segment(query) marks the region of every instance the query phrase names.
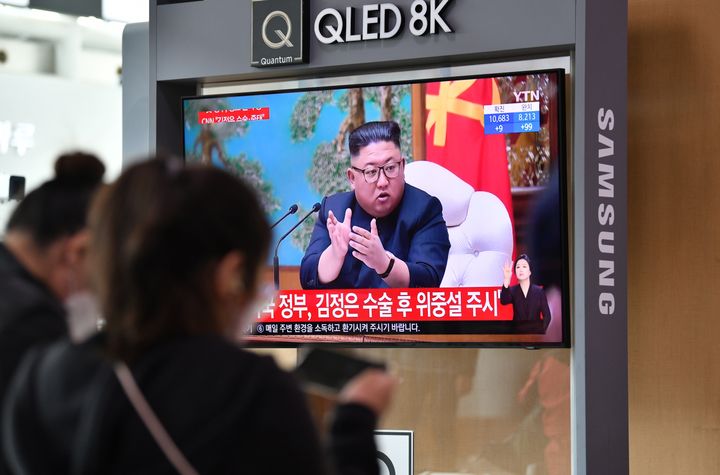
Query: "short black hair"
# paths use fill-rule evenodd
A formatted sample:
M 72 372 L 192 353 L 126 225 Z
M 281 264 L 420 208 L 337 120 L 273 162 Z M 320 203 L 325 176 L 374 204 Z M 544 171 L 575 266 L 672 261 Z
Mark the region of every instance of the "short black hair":
M 74 152 L 60 156 L 55 163 L 55 177 L 31 192 L 17 205 L 7 224 L 6 231 L 18 231 L 28 233 L 36 245 L 42 249 L 61 238 L 73 235 L 86 227 L 87 215 L 91 200 L 97 188 L 101 185 L 106 166 L 94 155 L 82 152 Z
M 375 142 L 392 142 L 400 149 L 400 143 L 401 129 L 397 122 L 391 121 L 377 121 L 373 122 L 368 122 L 354 129 L 349 135 L 348 144 L 351 157 L 355 157 L 359 154 L 361 149 Z

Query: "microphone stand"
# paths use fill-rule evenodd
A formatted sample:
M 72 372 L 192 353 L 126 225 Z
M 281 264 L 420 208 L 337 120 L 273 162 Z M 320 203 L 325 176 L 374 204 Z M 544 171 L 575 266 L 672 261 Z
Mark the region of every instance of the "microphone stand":
M 281 242 L 306 220 L 313 214 L 317 212 L 321 207 L 320 203 L 316 202 L 313 206 L 310 212 L 309 212 L 303 217 L 288 231 L 279 239 L 276 245 L 273 260 L 273 272 L 275 289 L 279 291 L 279 261 L 278 252 Z
M 298 204 L 292 204 L 286 213 L 274 223 L 269 227 L 272 229 L 275 227 L 281 222 L 288 216 L 297 212 L 298 208 Z

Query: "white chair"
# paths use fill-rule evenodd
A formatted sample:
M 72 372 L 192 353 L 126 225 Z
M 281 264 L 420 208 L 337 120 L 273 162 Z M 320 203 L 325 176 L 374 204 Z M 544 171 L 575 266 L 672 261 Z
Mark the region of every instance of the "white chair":
M 443 205 L 443 216 L 446 222 L 451 246 L 446 270 L 441 283 L 441 287 L 471 287 L 500 286 L 503 282 L 503 264 L 511 259 L 513 248 L 513 236 L 511 220 L 501 200 L 491 193 L 474 190 L 470 185 L 445 168 L 433 162 L 423 161 L 415 161 L 405 166 L 405 178 L 406 182 L 438 198 Z

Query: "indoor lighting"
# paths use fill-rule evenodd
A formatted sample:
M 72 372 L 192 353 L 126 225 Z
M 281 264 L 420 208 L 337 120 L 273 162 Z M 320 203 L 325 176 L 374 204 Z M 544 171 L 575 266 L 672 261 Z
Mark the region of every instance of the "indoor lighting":
M 118 21 L 126 23 L 143 22 L 149 21 L 149 0 L 102 0 L 102 15 L 104 19 Z

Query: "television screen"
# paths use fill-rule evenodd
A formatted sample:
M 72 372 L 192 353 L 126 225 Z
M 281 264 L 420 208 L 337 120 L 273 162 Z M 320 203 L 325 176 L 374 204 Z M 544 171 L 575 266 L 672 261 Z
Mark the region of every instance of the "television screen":
M 279 345 L 318 342 L 379 345 L 568 346 L 569 296 L 565 180 L 564 70 L 555 70 L 359 85 L 183 98 L 185 161 L 220 167 L 248 181 L 257 191 L 276 233 L 268 265 L 278 289 L 247 328 L 251 343 Z

